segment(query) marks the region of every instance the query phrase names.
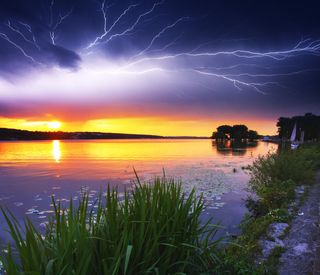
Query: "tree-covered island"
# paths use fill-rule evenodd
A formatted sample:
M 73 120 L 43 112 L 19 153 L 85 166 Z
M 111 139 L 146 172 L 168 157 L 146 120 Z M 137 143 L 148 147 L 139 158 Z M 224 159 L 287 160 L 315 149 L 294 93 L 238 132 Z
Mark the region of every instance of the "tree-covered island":
M 217 128 L 212 134 L 212 139 L 221 140 L 228 140 L 233 139 L 238 140 L 245 139 L 254 140 L 259 138 L 259 135 L 257 131 L 253 130 L 249 130 L 247 126 L 245 125 L 232 125 L 234 126 L 226 125 L 222 125 L 218 127 Z

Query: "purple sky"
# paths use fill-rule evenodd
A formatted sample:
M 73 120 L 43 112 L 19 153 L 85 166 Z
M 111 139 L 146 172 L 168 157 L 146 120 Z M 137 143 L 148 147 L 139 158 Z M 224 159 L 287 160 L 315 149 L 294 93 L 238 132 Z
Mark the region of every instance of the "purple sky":
M 16 1 L 3 0 L 0 5 L 0 121 L 3 126 L 15 125 L 15 120 L 36 121 L 55 119 L 77 123 L 106 119 L 161 118 L 167 121 L 192 121 L 196 123 L 212 121 L 213 125 L 219 121 L 275 121 L 280 116 L 287 116 L 309 112 L 320 113 L 319 81 L 320 57 L 320 21 L 317 11 L 317 1 L 269 1 L 265 4 L 254 1 L 191 1 L 95 1 L 88 0 L 74 1 Z

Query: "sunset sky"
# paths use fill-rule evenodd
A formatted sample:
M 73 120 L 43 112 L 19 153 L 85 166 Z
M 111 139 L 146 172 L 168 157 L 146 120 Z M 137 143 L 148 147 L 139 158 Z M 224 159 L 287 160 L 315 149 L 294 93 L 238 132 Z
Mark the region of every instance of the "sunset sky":
M 320 114 L 320 22 L 318 1 L 250 1 L 180 0 L 146 1 L 60 0 L 2 0 L 0 4 L 0 127 L 36 130 L 93 131 L 172 135 L 208 136 L 218 125 L 243 123 L 263 134 L 275 134 L 277 117 L 299 115 L 308 112 Z

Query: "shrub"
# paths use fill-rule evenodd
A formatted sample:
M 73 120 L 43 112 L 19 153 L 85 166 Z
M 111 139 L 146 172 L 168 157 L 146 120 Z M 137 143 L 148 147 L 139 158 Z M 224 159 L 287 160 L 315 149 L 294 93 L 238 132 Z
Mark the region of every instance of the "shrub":
M 294 151 L 286 151 L 278 153 L 270 153 L 265 156 L 261 156 L 248 168 L 251 174 L 251 178 L 249 183 L 250 189 L 258 195 L 260 199 L 256 202 L 262 204 L 259 206 L 254 206 L 252 202 L 248 202 L 249 207 L 253 208 L 259 208 L 259 212 L 268 212 L 272 209 L 286 207 L 287 203 L 293 200 L 295 194 L 294 190 L 297 185 L 302 184 L 307 184 L 312 182 L 314 178 L 316 169 L 319 165 L 320 151 L 317 146 L 307 146 Z

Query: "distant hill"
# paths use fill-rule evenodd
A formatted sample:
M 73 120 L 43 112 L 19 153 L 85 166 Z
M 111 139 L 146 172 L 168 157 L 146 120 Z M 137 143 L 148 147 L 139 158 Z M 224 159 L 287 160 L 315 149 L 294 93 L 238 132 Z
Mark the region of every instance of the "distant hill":
M 155 135 L 135 134 L 117 133 L 113 133 L 91 132 L 67 132 L 57 131 L 53 132 L 39 131 L 33 131 L 23 130 L 4 128 L 0 128 L 0 140 L 59 140 L 66 139 L 64 140 L 77 139 L 162 139 L 166 138 L 179 139 L 186 139 L 207 138 L 205 137 L 188 137 L 184 136 L 182 137 L 174 136 L 174 137 Z

